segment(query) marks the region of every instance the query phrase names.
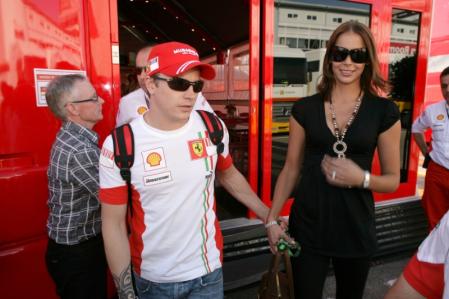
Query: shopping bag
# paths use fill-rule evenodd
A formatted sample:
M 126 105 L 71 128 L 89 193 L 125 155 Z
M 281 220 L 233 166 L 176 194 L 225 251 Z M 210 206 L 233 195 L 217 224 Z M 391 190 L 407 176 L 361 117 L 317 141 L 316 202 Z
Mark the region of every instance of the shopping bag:
M 258 293 L 258 298 L 261 299 L 294 299 L 294 290 L 292 270 L 289 252 L 287 250 L 280 252 L 278 251 L 272 258 L 269 268 L 267 272 L 263 274 L 260 285 Z M 285 272 L 280 271 L 280 266 L 282 260 L 285 267 Z

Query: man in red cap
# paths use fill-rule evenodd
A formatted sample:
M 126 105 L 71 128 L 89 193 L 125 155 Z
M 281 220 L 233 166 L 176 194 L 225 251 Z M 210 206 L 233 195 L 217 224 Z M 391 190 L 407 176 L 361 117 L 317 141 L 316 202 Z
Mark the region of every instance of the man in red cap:
M 103 234 L 108 262 L 116 284 L 120 298 L 134 298 L 132 282 L 133 277 L 139 298 L 223 298 L 222 257 L 222 237 L 215 212 L 214 183 L 216 174 L 220 183 L 234 197 L 253 211 L 262 219 L 266 218 L 268 209 L 251 189 L 245 178 L 234 166 L 228 148 L 229 136 L 224 124 L 220 119 L 224 134 L 220 149 L 211 142 L 205 123 L 193 109 L 196 97 L 205 83 L 200 78 L 209 80 L 215 78 L 215 71 L 211 66 L 200 61 L 197 51 L 189 45 L 175 42 L 156 45 L 148 56 L 146 86 L 151 98 L 151 109 L 141 117 L 130 123 L 134 137 L 134 163 L 131 169 L 132 201 L 132 214 L 129 240 L 126 223 L 127 201 L 127 187 L 120 174 L 120 169 L 114 164 L 113 145 L 111 135 L 105 140 L 100 158 L 100 199 L 102 203 Z

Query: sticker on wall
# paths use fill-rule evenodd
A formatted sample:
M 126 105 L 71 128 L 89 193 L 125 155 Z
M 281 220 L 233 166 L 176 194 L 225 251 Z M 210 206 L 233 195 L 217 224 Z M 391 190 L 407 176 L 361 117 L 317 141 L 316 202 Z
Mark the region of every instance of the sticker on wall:
M 36 96 L 36 105 L 39 107 L 44 107 L 48 106 L 46 100 L 45 95 L 49 82 L 55 78 L 59 76 L 73 74 L 78 74 L 86 76 L 86 72 L 79 70 L 71 70 L 49 69 L 45 69 L 35 68 L 34 71 L 35 90 Z

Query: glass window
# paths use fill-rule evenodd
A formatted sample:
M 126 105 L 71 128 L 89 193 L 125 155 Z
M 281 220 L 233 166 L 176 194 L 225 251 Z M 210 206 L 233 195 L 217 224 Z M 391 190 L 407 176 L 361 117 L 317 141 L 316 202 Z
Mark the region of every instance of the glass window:
M 274 63 L 276 67 L 274 74 L 274 84 L 306 84 L 307 82 L 306 76 L 307 74 L 306 72 L 301 70 L 306 70 L 307 66 L 306 58 L 297 59 L 299 58 L 281 57 L 274 57 Z
M 401 178 L 401 183 L 407 180 L 411 135 L 412 115 L 414 98 L 416 71 L 418 36 L 420 20 L 420 13 L 398 9 L 393 9 L 392 24 L 392 28 L 389 53 L 390 58 L 389 69 L 389 80 L 392 84 L 392 90 L 389 98 L 395 101 L 398 106 L 401 113 L 401 136 L 400 140 Z M 404 28 L 409 28 L 409 34 L 404 34 Z
M 338 18 L 333 18 L 333 22 L 338 23 L 342 23 L 342 18 L 340 17 Z
M 300 48 L 305 49 L 309 47 L 309 43 L 308 39 L 300 38 L 298 40 L 298 48 Z
M 286 41 L 286 45 L 291 48 L 297 48 L 297 38 L 287 38 Z
M 308 48 L 312 49 L 316 49 L 320 48 L 320 40 L 316 39 L 311 39 L 310 42 L 310 47 Z

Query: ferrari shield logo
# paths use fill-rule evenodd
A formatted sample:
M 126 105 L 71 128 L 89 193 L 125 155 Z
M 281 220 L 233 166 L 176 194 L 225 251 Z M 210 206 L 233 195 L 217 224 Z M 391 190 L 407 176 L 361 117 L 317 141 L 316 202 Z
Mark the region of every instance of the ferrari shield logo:
M 203 139 L 198 139 L 194 140 L 188 141 L 190 154 L 192 160 L 203 158 L 207 156 L 207 154 L 204 141 Z

